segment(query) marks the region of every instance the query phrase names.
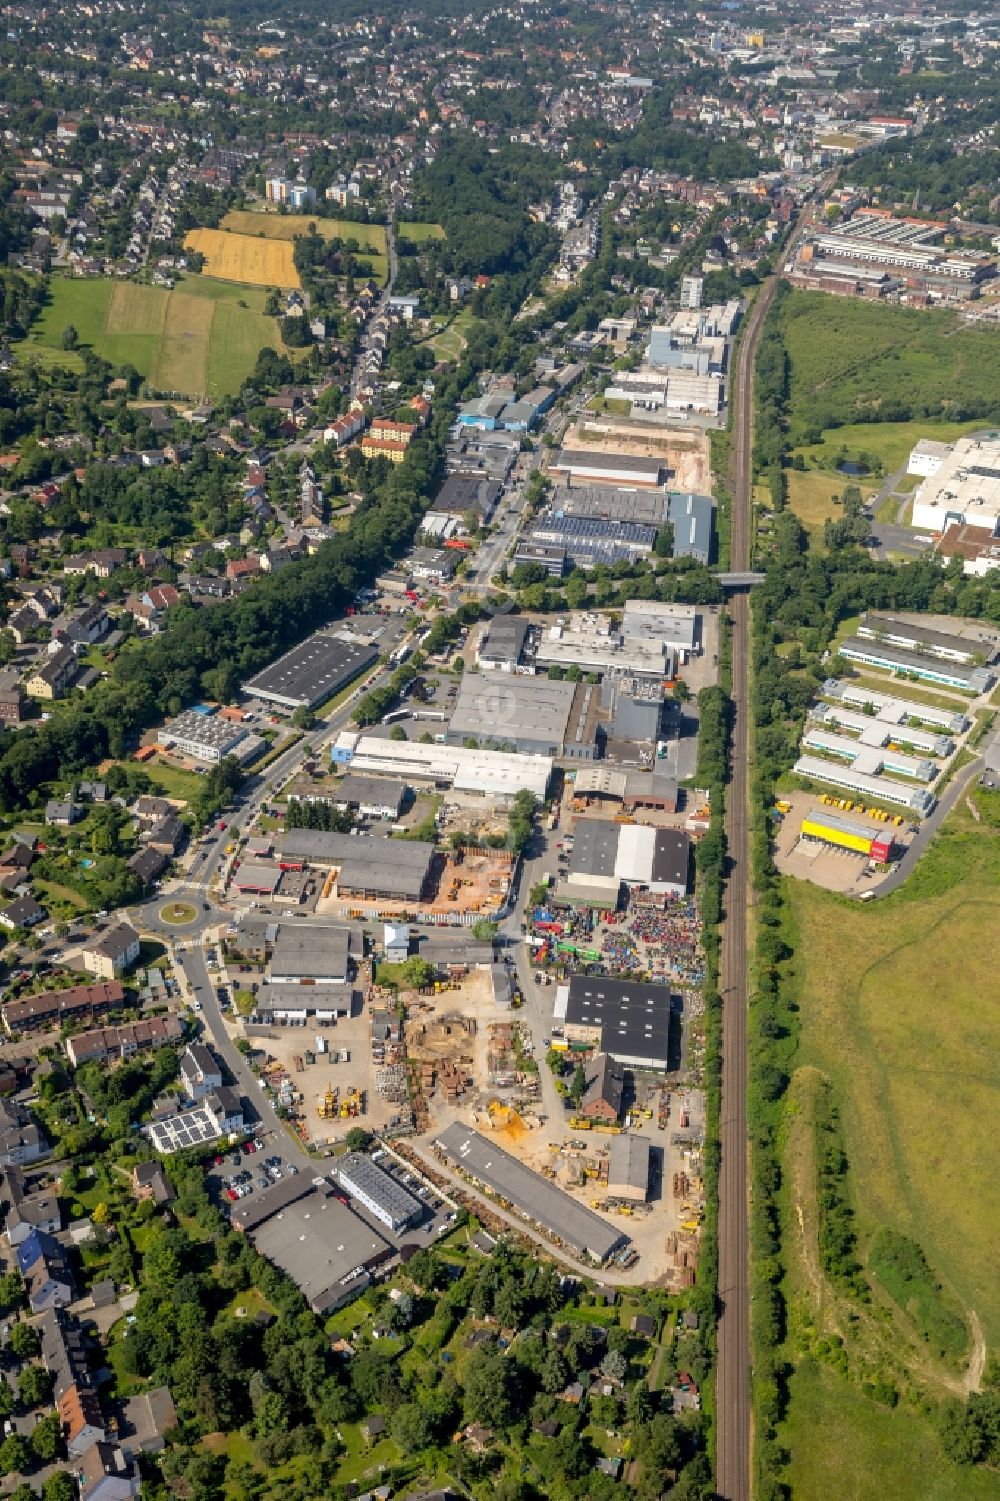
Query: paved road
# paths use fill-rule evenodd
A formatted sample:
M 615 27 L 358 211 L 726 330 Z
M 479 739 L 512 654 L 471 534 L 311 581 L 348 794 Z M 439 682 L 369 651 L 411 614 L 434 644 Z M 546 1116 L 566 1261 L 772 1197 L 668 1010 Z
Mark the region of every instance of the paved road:
M 192 945 L 176 955 L 177 962 L 201 1007 L 201 1014 L 210 1032 L 216 1050 L 237 1082 L 238 1090 L 249 1108 L 249 1113 L 258 1118 L 265 1130 L 275 1134 L 283 1155 L 302 1169 L 316 1170 L 313 1161 L 278 1116 L 267 1092 L 261 1089 L 258 1080 L 231 1039 L 215 997 L 215 983 L 208 969 L 205 955 L 201 947 Z
M 905 882 L 911 874 L 917 862 L 928 846 L 947 816 L 953 809 L 970 784 L 983 771 L 983 759 L 978 755 L 974 760 L 960 770 L 949 783 L 931 815 L 921 821 L 918 832 L 891 874 L 874 891 L 874 899 L 882 899 Z

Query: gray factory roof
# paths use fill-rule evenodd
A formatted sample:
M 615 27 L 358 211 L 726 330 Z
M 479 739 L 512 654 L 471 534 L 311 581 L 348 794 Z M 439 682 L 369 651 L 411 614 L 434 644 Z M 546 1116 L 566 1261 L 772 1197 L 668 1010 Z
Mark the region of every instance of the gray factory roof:
M 574 975 L 570 978 L 566 1000 L 565 1021 L 572 1025 L 601 1028 L 601 1049 L 616 1057 L 645 1058 L 656 1064 L 668 1057 L 669 1032 L 671 1003 L 669 987 L 603 976 Z
M 662 828 L 656 831 L 652 869 L 652 880 L 657 883 L 668 882 L 687 886 L 690 861 L 690 841 L 688 833 L 682 829 Z
M 529 622 L 521 616 L 495 616 L 479 643 L 479 659 L 486 661 L 518 661 L 523 650 L 529 627 Z
M 552 467 L 556 469 L 578 469 L 594 472 L 602 470 L 610 472 L 632 474 L 657 483 L 663 467 L 661 460 L 616 454 L 562 449 Z
M 570 874 L 586 877 L 612 877 L 615 872 L 619 841 L 620 825 L 602 820 L 583 819 L 577 822 L 570 864 Z
M 339 1161 L 335 1170 L 340 1183 L 349 1190 L 366 1195 L 377 1204 L 396 1222 L 402 1224 L 419 1216 L 423 1210 L 420 1201 L 368 1157 L 358 1153 L 350 1153 Z
M 998 649 L 996 633 L 979 631 L 977 639 L 952 631 L 946 631 L 908 622 L 897 616 L 869 611 L 862 614 L 857 634 L 896 639 L 901 642 L 910 641 L 933 651 L 961 653 L 966 661 L 977 655 L 990 662 Z
M 621 541 L 652 547 L 656 539 L 657 527 L 636 522 L 617 520 L 607 520 L 597 516 L 566 515 L 550 512 L 540 516 L 533 525 L 534 534 L 540 536 L 553 535 L 560 540 L 579 539 L 586 541 Z
M 648 1138 L 632 1134 L 627 1134 L 612 1138 L 609 1154 L 608 1186 L 623 1185 L 646 1192 L 649 1186 L 651 1145 Z
M 567 681 L 557 681 L 535 676 L 498 675 L 492 672 L 484 676 L 469 674 L 463 677 L 448 733 L 457 737 L 471 736 L 502 742 L 523 739 L 559 746 L 563 743 L 575 693 L 575 683 Z
M 327 632 L 317 632 L 254 676 L 245 685 L 245 692 L 291 707 L 302 705 L 313 706 L 334 693 L 344 684 L 376 660 L 378 654 L 375 647 L 364 641 L 347 641 Z
M 337 1289 L 351 1273 L 384 1260 L 392 1252 L 389 1243 L 333 1195 L 314 1190 L 269 1218 L 252 1233 L 255 1249 L 289 1275 L 313 1307 L 320 1309 L 339 1300 Z
M 305 981 L 328 976 L 347 977 L 350 948 L 350 930 L 346 927 L 325 926 L 312 921 L 300 921 L 279 924 L 273 947 L 270 967 L 272 975 Z
M 285 1176 L 264 1190 L 234 1204 L 230 1211 L 230 1221 L 234 1228 L 244 1231 L 253 1230 L 274 1216 L 313 1191 L 312 1181 L 305 1174 Z
M 492 513 L 500 496 L 501 484 L 478 475 L 459 472 L 448 476 L 433 502 L 434 509 L 452 512 L 463 512 L 469 510 L 477 510 L 488 516 Z
M 204 714 L 192 709 L 184 711 L 166 724 L 159 732 L 158 737 L 163 744 L 175 739 L 181 739 L 202 745 L 214 752 L 223 753 L 230 747 L 235 748 L 246 736 L 248 732 L 244 727 L 216 714 Z
M 601 1264 L 628 1242 L 625 1235 L 479 1133 L 454 1122 L 437 1137 L 436 1144 L 455 1163 L 473 1178 L 514 1205 L 521 1213 L 553 1234 L 579 1254 L 588 1254 Z
M 398 809 L 402 803 L 406 793 L 406 785 L 404 781 L 350 773 L 341 778 L 332 791 L 337 802 L 343 802 L 351 806 L 391 806 Z
M 419 898 L 429 873 L 434 851 L 433 844 L 412 840 L 396 840 L 368 835 L 350 835 L 317 830 L 300 829 L 287 831 L 280 842 L 280 860 L 284 863 L 306 861 L 320 866 L 340 866 L 340 886 L 347 889 L 371 891 L 386 895 Z
M 927 677 L 934 675 L 948 678 L 976 693 L 985 692 L 995 679 L 995 672 L 989 668 L 972 666 L 938 656 L 911 651 L 873 637 L 852 636 L 845 639 L 838 648 L 838 653 L 849 660 L 859 658 L 883 663 L 893 668 Z
M 670 496 L 668 517 L 674 532 L 673 552 L 676 557 L 691 556 L 707 561 L 710 555 L 713 531 L 714 503 L 710 497 L 694 493 L 673 492 Z
M 570 487 L 557 489 L 551 497 L 551 508 L 556 515 L 603 518 L 607 520 L 633 522 L 660 527 L 667 518 L 669 499 L 662 491 L 623 489 L 577 483 Z

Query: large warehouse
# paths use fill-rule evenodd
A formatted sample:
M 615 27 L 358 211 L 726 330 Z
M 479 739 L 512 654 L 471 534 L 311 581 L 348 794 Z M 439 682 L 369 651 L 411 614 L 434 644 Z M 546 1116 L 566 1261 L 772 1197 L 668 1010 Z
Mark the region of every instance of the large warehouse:
M 531 525 L 531 537 L 535 542 L 562 547 L 569 558 L 582 567 L 590 567 L 597 561 L 615 562 L 642 558 L 650 555 L 656 540 L 657 528 L 640 523 L 571 515 L 561 515 L 548 510 Z
M 351 931 L 348 927 L 325 924 L 313 918 L 308 921 L 281 922 L 275 930 L 270 961 L 270 977 L 272 985 L 289 986 L 329 986 L 346 987 L 350 974 L 350 949 Z M 350 994 L 348 990 L 346 1006 L 350 1009 Z
M 456 1122 L 445 1129 L 436 1139 L 434 1145 L 456 1166 L 498 1198 L 507 1202 L 526 1219 L 540 1226 L 579 1256 L 588 1256 L 601 1265 L 628 1245 L 628 1238 L 621 1230 L 602 1219 L 565 1192 L 478 1133 Z
M 369 835 L 352 835 L 318 830 L 297 829 L 286 831 L 280 842 L 279 863 L 283 868 L 298 869 L 308 866 L 340 869 L 336 887 L 340 894 L 352 894 L 369 899 L 421 899 L 428 884 L 434 856 L 434 844 L 421 841 L 392 839 Z
M 555 681 L 539 676 L 507 675 L 501 680 L 494 675 L 466 674 L 462 679 L 456 704 L 447 733 L 448 746 L 463 746 L 467 739 L 499 745 L 510 745 L 516 753 L 559 756 L 566 738 L 577 685 L 569 681 Z
M 610 630 L 606 622 L 592 617 L 588 623 L 585 619 L 576 619 L 570 628 L 557 625 L 545 629 L 536 648 L 535 661 L 540 668 L 559 667 L 565 670 L 574 667 L 586 672 L 605 674 L 627 674 L 634 677 L 668 679 L 674 676 L 675 653 L 660 641 L 638 637 L 625 638 L 622 634 Z
M 854 766 L 840 764 L 810 755 L 799 756 L 792 770 L 796 776 L 853 792 L 877 802 L 901 806 L 920 816 L 930 813 L 935 805 L 936 799 L 926 788 L 910 785 L 884 777 L 855 770 Z
M 395 776 L 409 782 L 431 782 L 460 791 L 501 799 L 511 799 L 522 790 L 530 791 L 539 802 L 545 799 L 553 767 L 552 756 L 515 754 L 499 751 L 405 741 L 395 741 L 373 736 L 362 736 L 357 740 L 350 762 L 352 771 Z
M 584 819 L 577 822 L 567 878 L 560 891 L 568 900 L 600 905 L 617 903 L 621 884 L 646 887 L 655 894 L 683 897 L 688 889 L 690 857 L 690 840 L 685 830 L 619 823 L 601 819 Z
M 669 987 L 604 976 L 573 975 L 567 984 L 557 987 L 553 1021 L 561 1025 L 568 1044 L 583 1044 L 608 1054 L 626 1067 L 662 1071 L 669 1067 L 671 1000 Z
M 279 658 L 246 683 L 244 692 L 290 712 L 300 707 L 312 708 L 333 695 L 377 660 L 378 650 L 368 642 L 343 639 L 332 631 L 319 631 Z
M 607 453 L 562 449 L 551 463 L 550 472 L 556 474 L 567 474 L 573 479 L 595 484 L 605 484 L 617 486 L 631 485 L 654 489 L 662 483 L 664 467 L 662 460 Z
M 912 527 L 943 533 L 950 523 L 960 523 L 995 533 L 1000 519 L 1000 439 L 966 437 L 958 440 L 942 463 L 927 477 L 914 493 Z
M 623 608 L 621 622 L 622 635 L 630 640 L 638 638 L 660 642 L 669 646 L 685 661 L 694 654 L 699 640 L 699 607 L 690 604 L 666 603 L 653 600 L 627 600 Z
M 824 808 L 816 808 L 803 819 L 800 832 L 802 837 L 812 839 L 863 855 L 868 858 L 883 863 L 889 863 L 893 854 L 893 839 L 891 833 L 873 830 L 865 824 L 857 820 L 851 820 Z
M 669 498 L 662 490 L 651 491 L 632 488 L 615 488 L 572 482 L 552 493 L 550 504 L 552 512 L 556 515 L 597 518 L 608 521 L 637 523 L 651 526 L 658 530 L 668 518 Z

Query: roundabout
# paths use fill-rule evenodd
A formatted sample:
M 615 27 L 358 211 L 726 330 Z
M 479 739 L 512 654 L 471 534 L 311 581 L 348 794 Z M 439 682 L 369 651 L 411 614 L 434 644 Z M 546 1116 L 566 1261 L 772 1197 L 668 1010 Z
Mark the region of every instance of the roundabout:
M 198 914 L 196 907 L 188 901 L 180 900 L 166 903 L 159 909 L 158 914 L 160 921 L 172 927 L 181 927 L 189 925 L 197 920 Z

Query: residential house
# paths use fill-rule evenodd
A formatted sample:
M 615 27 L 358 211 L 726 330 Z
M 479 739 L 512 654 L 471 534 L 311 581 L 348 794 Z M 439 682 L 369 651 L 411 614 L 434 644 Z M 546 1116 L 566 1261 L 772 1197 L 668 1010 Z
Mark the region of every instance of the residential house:
M 166 1434 L 177 1425 L 177 1415 L 169 1389 L 165 1385 L 135 1395 L 127 1402 L 124 1412 L 124 1420 L 119 1429 L 119 1437 L 127 1454 L 162 1452 L 166 1442 Z
M 60 827 L 68 827 L 80 820 L 84 814 L 81 805 L 71 800 L 61 800 L 51 799 L 46 803 L 45 812 L 45 823 Z
M 47 991 L 5 1002 L 0 1008 L 4 1028 L 11 1037 L 16 1033 L 29 1033 L 74 1020 L 99 1014 L 123 1003 L 125 991 L 119 982 L 113 980 L 105 983 L 75 986 L 62 990 Z
M 83 575 L 90 573 L 99 578 L 108 578 L 119 568 L 124 567 L 127 561 L 127 552 L 120 548 L 105 548 L 76 555 L 67 559 L 64 564 L 64 573 L 72 575 Z
M 139 1200 L 151 1199 L 159 1206 L 169 1204 L 176 1196 L 161 1164 L 156 1161 L 149 1161 L 137 1165 L 133 1172 L 132 1179 L 134 1196 Z
M 142 883 L 145 888 L 152 886 L 170 862 L 168 856 L 158 849 L 146 847 L 129 858 L 126 863 L 128 868 Z
M 68 1058 L 75 1068 L 84 1062 L 115 1062 L 128 1059 L 140 1052 L 174 1044 L 183 1038 L 183 1024 L 174 1013 L 161 1016 L 155 1016 L 113 1027 L 90 1029 L 67 1038 L 65 1044 Z
M 78 663 L 76 655 L 71 646 L 59 646 L 31 673 L 26 682 L 27 692 L 34 697 L 50 701 L 60 698 L 72 684 L 78 674 Z
M 141 1494 L 141 1481 L 130 1459 L 118 1445 L 100 1441 L 91 1445 L 80 1457 L 79 1501 L 126 1501 Z
M 180 1073 L 182 1082 L 189 1097 L 195 1101 L 199 1101 L 224 1084 L 221 1069 L 208 1046 L 202 1043 L 193 1043 L 187 1048 L 180 1061 Z
M 61 1423 L 63 1438 L 71 1458 L 78 1458 L 93 1445 L 104 1440 L 107 1432 L 96 1391 L 89 1385 L 78 1385 L 74 1382 L 60 1395 L 56 1395 L 56 1407 Z
M 84 968 L 104 979 L 112 979 L 128 971 L 138 958 L 140 947 L 138 936 L 128 924 L 122 922 L 98 938 L 90 940 L 81 951 L 81 960 Z
M 144 843 L 151 848 L 171 857 L 176 853 L 184 837 L 185 827 L 172 810 L 169 815 L 162 818 L 150 827 L 144 836 Z
M 28 929 L 46 920 L 48 914 L 30 894 L 20 896 L 0 911 L 0 924 L 12 931 L 18 929 Z
M 61 1245 L 51 1235 L 34 1229 L 17 1247 L 18 1268 L 24 1280 L 29 1303 L 33 1313 L 39 1313 L 50 1308 L 67 1306 L 76 1297 L 75 1284 L 66 1254 Z
M 110 619 L 106 610 L 102 605 L 95 603 L 85 608 L 66 623 L 65 632 L 71 643 L 84 646 L 92 645 L 106 635 L 110 627 Z
M 35 1231 L 54 1236 L 62 1227 L 58 1196 L 51 1189 L 29 1186 L 21 1169 L 16 1166 L 6 1166 L 0 1176 L 0 1202 L 4 1215 L 4 1233 L 11 1247 L 19 1246 Z
M 26 696 L 17 670 L 13 668 L 0 669 L 0 724 L 20 724 L 25 716 Z

